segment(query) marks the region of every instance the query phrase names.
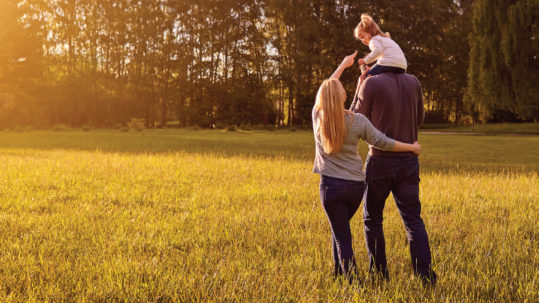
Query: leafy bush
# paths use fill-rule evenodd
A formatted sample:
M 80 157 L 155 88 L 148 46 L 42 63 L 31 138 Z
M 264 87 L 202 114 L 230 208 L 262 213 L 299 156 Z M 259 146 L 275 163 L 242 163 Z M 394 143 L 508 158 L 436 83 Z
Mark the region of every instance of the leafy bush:
M 90 131 L 91 129 L 91 127 L 90 126 L 85 124 L 85 125 L 82 126 L 82 130 L 86 132 L 86 131 Z
M 448 121 L 446 117 L 445 116 L 444 112 L 440 111 L 429 111 L 425 113 L 424 123 L 434 123 L 441 124 L 448 123 Z
M 226 125 L 221 122 L 217 122 L 214 124 L 214 128 L 217 129 L 225 129 Z
M 169 121 L 167 122 L 166 123 L 166 127 L 169 128 L 179 128 L 180 126 L 179 121 Z
M 64 131 L 69 129 L 69 127 L 63 124 L 57 124 L 53 126 L 52 130 L 55 131 Z
M 233 132 L 238 131 L 238 127 L 237 126 L 233 124 L 234 125 L 231 125 L 227 126 L 226 130 L 230 132 Z
M 252 129 L 252 128 L 251 124 L 247 123 L 243 123 L 240 125 L 240 129 L 247 131 L 253 130 Z
M 145 125 L 145 119 L 133 118 L 131 118 L 130 122 L 127 123 L 127 127 L 131 130 L 141 131 L 144 129 Z

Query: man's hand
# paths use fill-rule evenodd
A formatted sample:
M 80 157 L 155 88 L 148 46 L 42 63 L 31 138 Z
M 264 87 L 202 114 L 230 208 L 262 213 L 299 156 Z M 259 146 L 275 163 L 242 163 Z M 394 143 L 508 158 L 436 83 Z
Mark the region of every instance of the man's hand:
M 418 142 L 419 141 L 415 141 L 412 145 L 413 150 L 414 154 L 419 155 L 420 155 L 421 151 L 422 151 L 422 147 L 421 146 Z
M 366 65 L 366 63 L 364 59 L 365 58 L 360 58 L 359 60 L 358 58 L 358 62 L 360 66 L 362 65 Z
M 362 68 L 362 74 L 359 79 L 359 82 L 362 82 L 365 78 L 367 74 L 370 69 L 370 67 L 366 65 L 364 65 L 364 71 Z

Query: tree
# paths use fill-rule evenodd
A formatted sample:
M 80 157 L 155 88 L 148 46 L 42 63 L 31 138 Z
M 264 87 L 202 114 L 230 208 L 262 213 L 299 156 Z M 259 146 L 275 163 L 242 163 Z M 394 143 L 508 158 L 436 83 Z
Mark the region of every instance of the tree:
M 466 100 L 483 119 L 491 118 L 497 111 L 503 111 L 511 113 L 522 119 L 537 119 L 539 115 L 539 90 L 537 86 L 539 79 L 537 55 L 539 51 L 537 31 L 537 19 L 539 15 L 539 2 L 531 0 L 508 1 L 476 0 L 473 9 L 473 30 L 469 37 L 471 46 Z
M 46 80 L 44 76 L 45 67 L 43 62 L 42 41 L 40 37 L 41 21 L 32 18 L 32 8 L 29 2 L 22 4 L 14 0 L 0 1 L 0 42 L 2 49 L 0 56 L 0 128 L 13 127 L 22 125 L 41 124 L 44 118 L 42 114 L 44 109 L 38 97 L 43 93 Z

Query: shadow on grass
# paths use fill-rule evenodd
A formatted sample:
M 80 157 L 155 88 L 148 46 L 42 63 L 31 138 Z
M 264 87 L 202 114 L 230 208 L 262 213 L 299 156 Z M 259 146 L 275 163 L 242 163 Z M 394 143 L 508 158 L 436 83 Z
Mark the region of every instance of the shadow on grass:
M 181 130 L 147 130 L 140 132 L 121 132 L 117 130 L 101 130 L 92 132 L 72 131 L 53 132 L 49 131 L 40 131 L 19 133 L 11 132 L 0 132 L 0 148 L 13 148 L 51 150 L 56 149 L 94 151 L 141 154 L 154 153 L 177 153 L 204 154 L 225 157 L 232 157 L 236 156 L 254 158 L 283 158 L 291 160 L 312 160 L 314 153 L 314 142 L 312 132 L 293 132 L 282 130 L 273 132 L 267 131 L 245 132 L 231 132 L 212 130 L 193 131 Z
M 100 130 L 91 132 L 75 131 L 38 131 L 18 133 L 8 132 L 0 132 L 0 149 L 77 150 L 140 154 L 165 153 L 180 153 L 206 155 L 221 157 L 241 157 L 263 159 L 276 159 L 312 162 L 314 157 L 314 139 L 311 131 L 301 131 L 293 132 L 286 130 L 275 131 L 231 132 L 208 130 L 198 131 L 176 130 L 154 130 L 138 132 L 121 132 L 117 130 Z M 457 173 L 480 172 L 503 173 L 522 173 L 537 172 L 539 168 L 539 138 L 529 137 L 516 138 L 487 136 L 483 137 L 478 136 L 471 138 L 467 136 L 431 135 L 420 136 L 424 154 L 420 158 L 421 172 L 453 172 Z M 365 143 L 359 142 L 360 154 L 364 161 L 368 149 Z

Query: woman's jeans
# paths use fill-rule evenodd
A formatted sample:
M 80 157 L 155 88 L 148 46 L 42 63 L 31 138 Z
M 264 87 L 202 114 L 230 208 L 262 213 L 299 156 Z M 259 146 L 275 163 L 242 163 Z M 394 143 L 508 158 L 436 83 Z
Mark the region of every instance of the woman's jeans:
M 334 274 L 337 276 L 345 275 L 350 281 L 357 273 L 356 264 L 352 247 L 352 239 L 350 226 L 349 222 L 358 209 L 362 199 L 365 186 L 364 181 L 357 181 L 347 180 L 321 175 L 320 190 L 320 196 L 322 204 L 328 218 L 332 233 L 333 254 L 335 263 Z

